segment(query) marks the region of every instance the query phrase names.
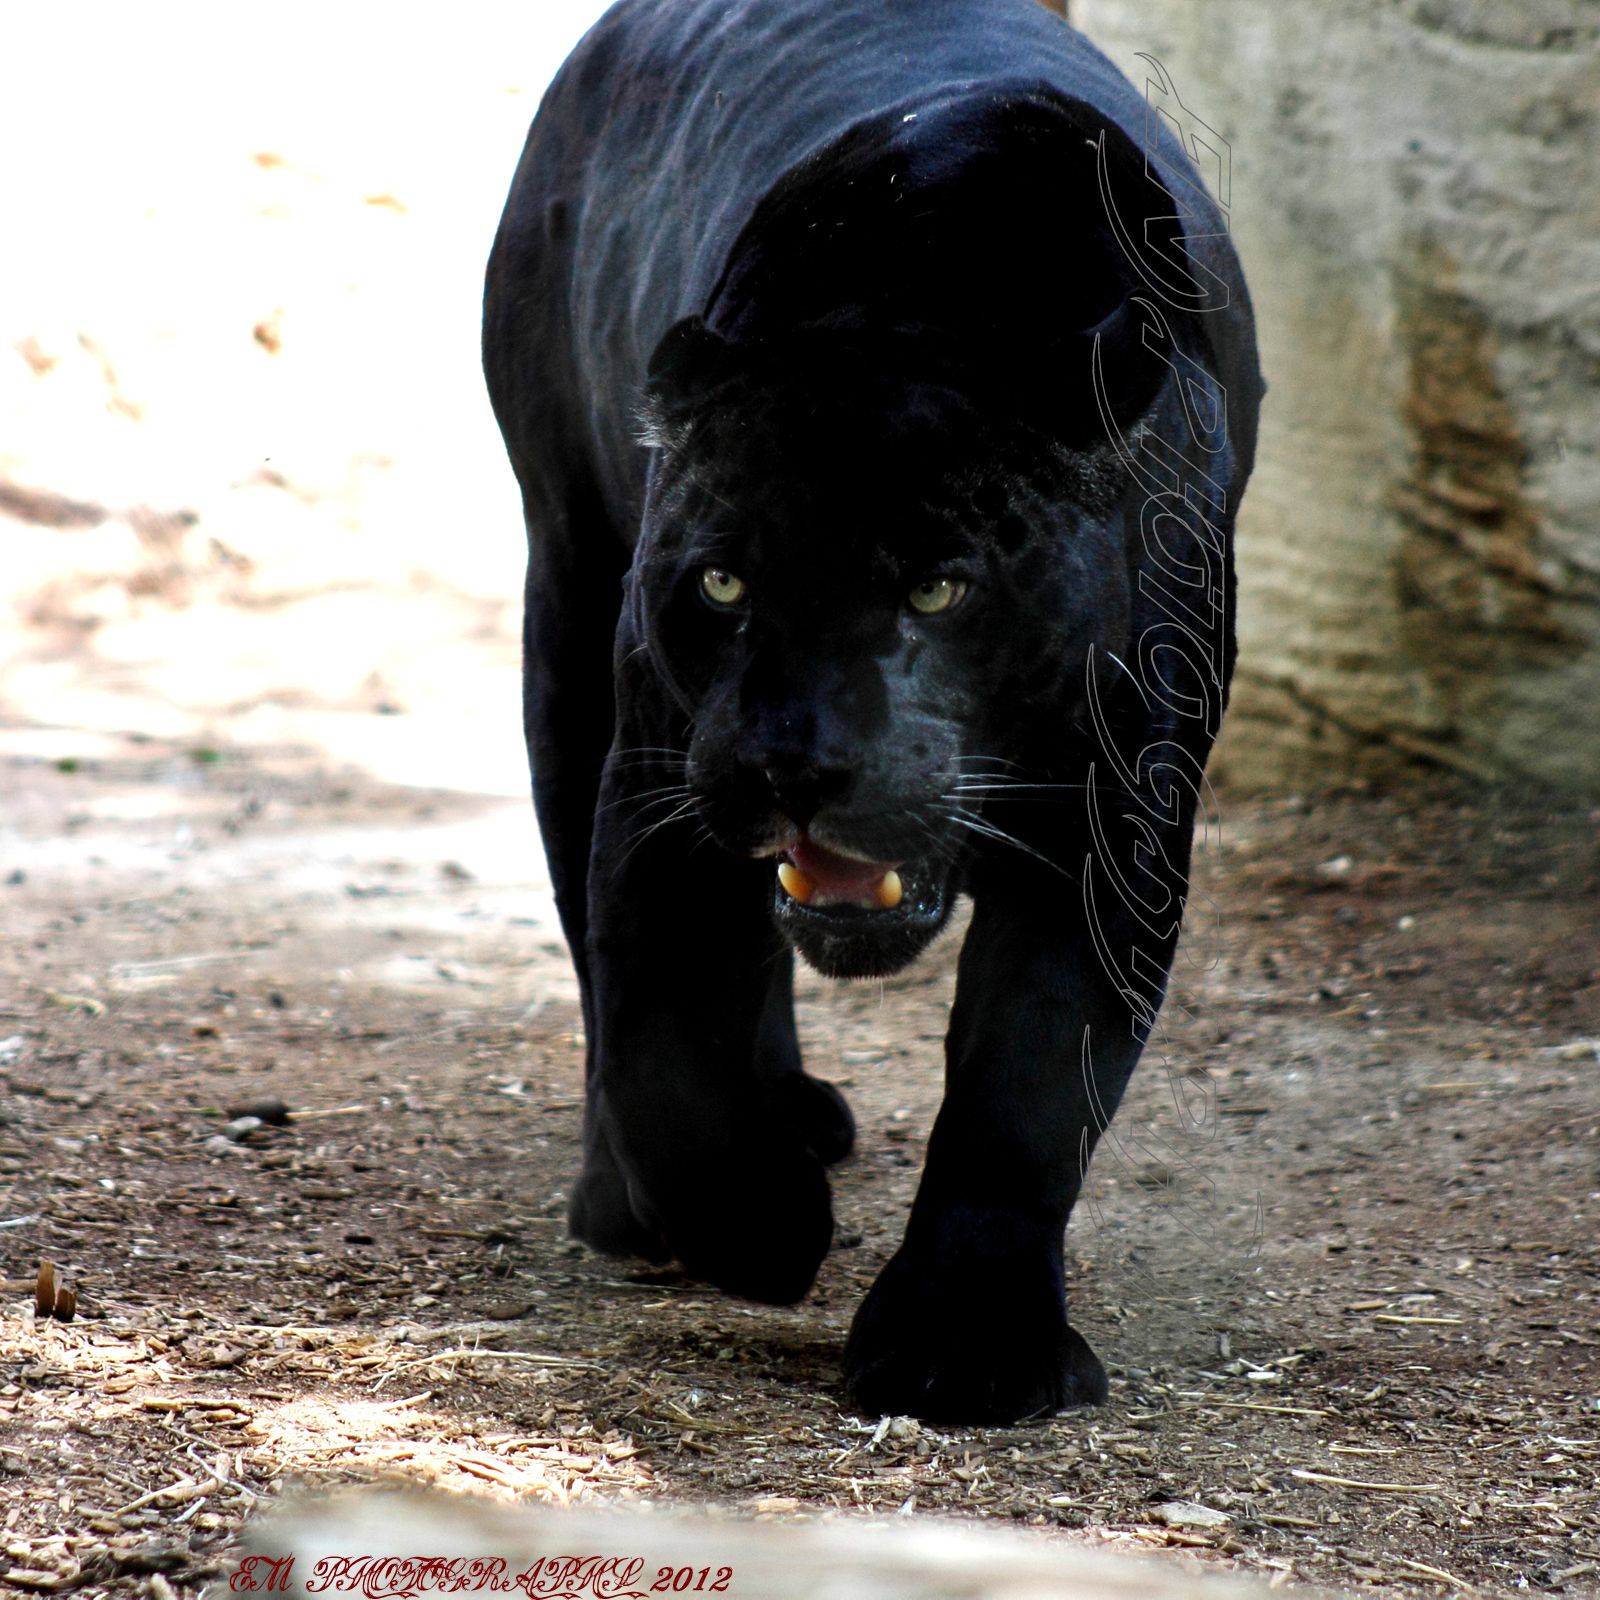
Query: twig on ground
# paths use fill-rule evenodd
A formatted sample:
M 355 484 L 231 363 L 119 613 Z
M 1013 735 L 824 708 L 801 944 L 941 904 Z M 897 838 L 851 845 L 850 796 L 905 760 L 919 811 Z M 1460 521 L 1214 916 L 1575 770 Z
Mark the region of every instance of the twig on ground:
M 1277 1405 L 1265 1403 L 1218 1400 L 1208 1400 L 1196 1409 L 1201 1409 L 1210 1406 L 1319 1418 L 1327 1417 L 1330 1413 L 1326 1409 Z
M 447 1361 L 500 1360 L 529 1363 L 533 1365 L 594 1370 L 604 1370 L 601 1364 L 579 1358 L 558 1356 L 540 1353 L 487 1348 L 475 1349 L 462 1347 L 456 1349 L 439 1351 L 397 1364 L 375 1388 L 390 1377 L 402 1372 Z
M 1401 1565 L 1417 1572 L 1431 1576 L 1456 1588 L 1463 1590 L 1470 1590 L 1472 1586 L 1465 1581 L 1437 1567 L 1428 1564 L 1397 1556 L 1395 1560 Z
M 1423 1494 L 1439 1492 L 1439 1485 L 1411 1485 L 1355 1480 L 1305 1469 L 1292 1469 L 1291 1476 L 1302 1480 L 1368 1492 L 1403 1493 L 1416 1493 Z

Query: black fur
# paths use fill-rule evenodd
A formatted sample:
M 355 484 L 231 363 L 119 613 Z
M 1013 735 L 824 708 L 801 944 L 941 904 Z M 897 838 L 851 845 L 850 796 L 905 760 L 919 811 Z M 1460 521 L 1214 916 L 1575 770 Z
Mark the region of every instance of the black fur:
M 587 36 L 548 92 L 528 139 L 489 266 L 483 349 L 491 394 L 524 497 L 529 538 L 524 711 L 537 808 L 583 995 L 589 1052 L 584 1167 L 570 1205 L 573 1232 L 599 1248 L 681 1263 L 730 1291 L 783 1304 L 805 1294 L 832 1236 L 825 1165 L 849 1153 L 854 1127 L 838 1091 L 803 1074 L 792 1013 L 792 949 L 836 977 L 891 973 L 928 945 L 963 892 L 974 900 L 947 1045 L 947 1092 L 904 1241 L 860 1309 L 845 1358 L 852 1399 L 865 1409 L 992 1423 L 1104 1397 L 1104 1371 L 1066 1319 L 1061 1238 L 1090 1154 L 1155 1021 L 1184 903 L 1191 829 L 1233 659 L 1231 529 L 1251 461 L 1260 388 L 1249 307 L 1221 218 L 1167 131 L 1146 151 L 1143 101 L 1092 47 L 1031 0 L 621 0 Z M 777 886 L 774 854 L 806 843 L 899 869 L 899 905 L 801 904 Z M 949 579 L 957 603 L 930 615 L 908 605 L 914 586 Z

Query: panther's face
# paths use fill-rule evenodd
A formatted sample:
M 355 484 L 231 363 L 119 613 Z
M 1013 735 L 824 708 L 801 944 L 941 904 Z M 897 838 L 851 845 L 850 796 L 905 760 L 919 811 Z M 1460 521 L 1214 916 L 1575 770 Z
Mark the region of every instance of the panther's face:
M 1118 476 L 1105 459 L 1038 446 L 1000 451 L 953 399 L 913 385 L 863 379 L 865 392 L 842 393 L 840 387 L 736 380 L 660 436 L 633 578 L 647 649 L 688 723 L 687 784 L 698 817 L 722 850 L 770 862 L 773 918 L 811 965 L 833 976 L 880 976 L 908 963 L 944 926 L 974 848 L 1004 832 L 987 800 L 1017 772 L 1016 758 L 1066 735 L 1092 643 L 1120 649 L 1129 608 Z

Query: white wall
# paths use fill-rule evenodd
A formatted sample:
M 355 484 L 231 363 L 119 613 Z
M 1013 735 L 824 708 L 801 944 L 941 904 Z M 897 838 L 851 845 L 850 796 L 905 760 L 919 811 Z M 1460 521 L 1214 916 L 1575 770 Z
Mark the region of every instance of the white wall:
M 1234 712 L 1218 758 L 1223 776 L 1263 783 L 1297 782 L 1414 761 L 1516 780 L 1528 776 L 1591 792 L 1600 776 L 1600 11 L 1577 0 L 1405 0 L 1225 0 L 1073 0 L 1072 17 L 1141 83 L 1140 50 L 1160 58 L 1188 104 L 1233 144 L 1233 227 L 1258 308 L 1268 393 L 1258 473 L 1246 499 L 1240 541 L 1243 659 Z

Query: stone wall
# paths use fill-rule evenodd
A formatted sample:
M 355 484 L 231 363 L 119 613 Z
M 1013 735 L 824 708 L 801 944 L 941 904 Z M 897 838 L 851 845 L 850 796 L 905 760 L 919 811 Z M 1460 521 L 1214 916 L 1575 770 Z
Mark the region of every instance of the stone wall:
M 1353 774 L 1435 769 L 1594 793 L 1600 783 L 1600 7 L 1591 0 L 1225 0 L 1072 0 L 1069 15 L 1141 84 L 1146 52 L 1166 67 L 1184 103 L 1231 145 L 1231 219 L 1260 319 L 1267 397 L 1259 462 L 1239 528 L 1242 666 L 1216 769 L 1222 780 L 1249 787 L 1313 784 Z

